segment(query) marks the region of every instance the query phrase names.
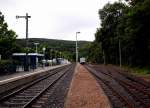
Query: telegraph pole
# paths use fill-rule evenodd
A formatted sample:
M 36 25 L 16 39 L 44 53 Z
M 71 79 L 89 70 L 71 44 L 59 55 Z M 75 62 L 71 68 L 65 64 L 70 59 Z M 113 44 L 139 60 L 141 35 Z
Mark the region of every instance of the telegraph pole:
M 106 62 L 105 53 L 103 49 L 103 56 L 104 64 L 106 64 Z
M 119 63 L 121 68 L 122 64 L 122 60 L 121 57 L 122 59 L 121 55 L 122 57 L 121 52 L 121 38 L 119 36 Z M 119 10 L 118 11 L 118 16 L 122 15 L 122 9 L 121 9 Z
M 18 16 L 17 14 L 16 19 L 23 18 L 27 19 L 26 20 L 26 50 L 27 48 L 26 55 L 26 60 L 25 67 L 24 71 L 29 71 L 29 67 L 28 58 L 28 18 L 31 18 L 31 16 L 28 16 L 28 13 L 26 13 L 26 16 Z

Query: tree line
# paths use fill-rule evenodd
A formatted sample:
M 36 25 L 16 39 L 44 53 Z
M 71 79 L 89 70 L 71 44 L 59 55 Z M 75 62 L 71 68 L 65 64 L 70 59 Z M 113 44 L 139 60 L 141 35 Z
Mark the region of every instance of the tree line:
M 95 34 L 95 40 L 91 46 L 90 44 L 89 50 L 92 50 L 90 58 L 94 59 L 95 62 L 103 63 L 104 59 L 107 64 L 119 64 L 120 60 L 119 56 L 121 56 L 122 64 L 126 65 L 135 66 L 149 66 L 150 64 L 150 0 L 126 0 L 126 2 L 121 2 L 121 1 L 113 3 L 113 4 L 108 3 L 103 7 L 104 8 L 99 10 L 99 17 L 101 21 L 100 27 L 97 30 Z M 95 46 L 99 47 L 99 55 L 98 53 L 97 48 L 96 50 Z

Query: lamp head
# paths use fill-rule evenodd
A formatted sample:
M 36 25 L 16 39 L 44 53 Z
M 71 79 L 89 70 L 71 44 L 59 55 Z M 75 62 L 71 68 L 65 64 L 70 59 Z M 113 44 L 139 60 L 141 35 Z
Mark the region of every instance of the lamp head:
M 34 43 L 34 45 L 38 45 L 40 43 Z
M 44 46 L 42 50 L 45 51 L 46 49 Z

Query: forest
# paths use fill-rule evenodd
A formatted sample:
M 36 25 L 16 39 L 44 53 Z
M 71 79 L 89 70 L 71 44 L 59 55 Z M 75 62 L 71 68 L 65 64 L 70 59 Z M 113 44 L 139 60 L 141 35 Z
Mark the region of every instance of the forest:
M 90 55 L 89 60 L 91 60 L 96 63 L 117 64 L 117 65 L 121 63 L 122 65 L 137 66 L 141 67 L 150 65 L 150 13 L 150 0 L 126 0 L 126 2 L 121 1 L 110 4 L 111 3 L 106 4 L 103 8 L 99 10 L 99 17 L 101 21 L 100 27 L 97 30 L 95 34 L 95 40 L 89 47 L 89 53 L 91 49 L 92 51 L 94 51 L 89 54 Z M 99 48 L 95 48 L 96 45 Z

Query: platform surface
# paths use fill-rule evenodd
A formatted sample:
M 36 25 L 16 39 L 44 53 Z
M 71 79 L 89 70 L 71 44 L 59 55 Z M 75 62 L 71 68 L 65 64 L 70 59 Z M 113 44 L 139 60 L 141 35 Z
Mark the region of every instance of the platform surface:
M 33 70 L 25 72 L 19 72 L 8 75 L 0 76 L 0 85 L 13 81 L 26 77 L 36 74 L 50 70 L 63 66 L 68 64 L 64 64 L 62 65 L 52 66 L 40 68 Z
M 101 87 L 96 81 L 94 77 L 89 73 L 87 69 L 85 69 L 82 65 L 78 64 L 76 67 L 74 75 L 70 86 L 68 94 L 66 100 L 65 104 L 65 108 L 112 108 L 112 107 L 107 97 L 103 91 Z

